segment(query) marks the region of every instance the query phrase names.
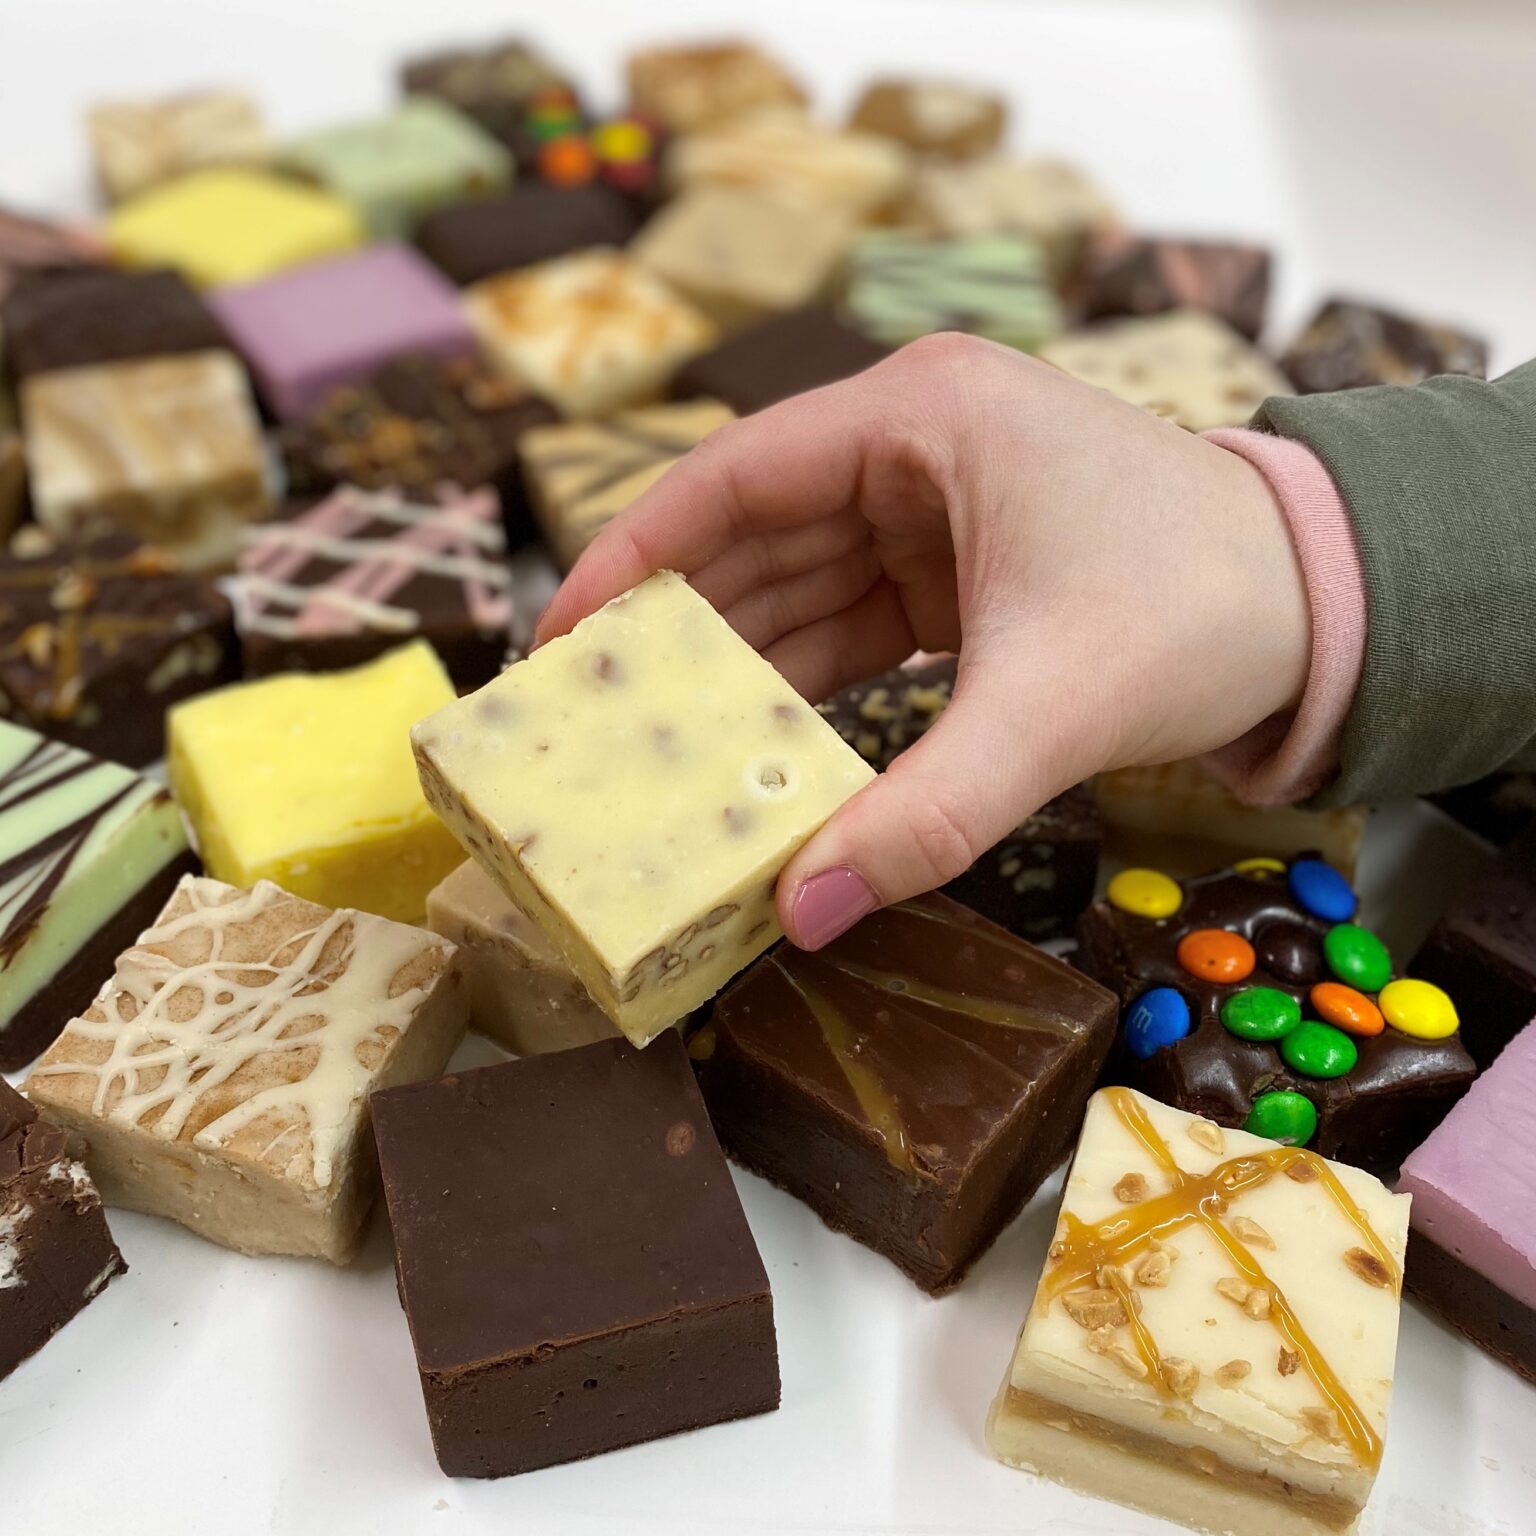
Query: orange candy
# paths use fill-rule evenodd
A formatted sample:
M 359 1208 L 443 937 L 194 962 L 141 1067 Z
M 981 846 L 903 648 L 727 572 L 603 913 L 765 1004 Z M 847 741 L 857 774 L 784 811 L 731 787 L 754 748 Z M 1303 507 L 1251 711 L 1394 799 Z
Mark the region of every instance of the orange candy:
M 1326 981 L 1314 985 L 1310 994 L 1311 1002 L 1323 1020 L 1353 1035 L 1364 1037 L 1378 1035 L 1384 1030 L 1384 1019 L 1380 1009 L 1363 993 L 1340 982 Z
M 591 145 L 584 136 L 572 135 L 550 140 L 541 146 L 538 158 L 539 171 L 546 181 L 558 186 L 581 186 L 591 181 L 597 173 L 597 160 Z
M 1186 934 L 1177 946 L 1177 960 L 1187 972 L 1205 981 L 1221 984 L 1234 984 L 1245 980 L 1254 970 L 1256 961 L 1254 949 L 1241 935 L 1220 929 L 1199 929 Z

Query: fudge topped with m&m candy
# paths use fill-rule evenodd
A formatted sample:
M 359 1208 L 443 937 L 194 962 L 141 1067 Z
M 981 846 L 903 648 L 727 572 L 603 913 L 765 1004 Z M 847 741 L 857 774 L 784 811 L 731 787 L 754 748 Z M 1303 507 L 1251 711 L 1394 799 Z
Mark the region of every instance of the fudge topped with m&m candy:
M 1377 1170 L 1390 1169 L 1435 1126 L 1470 1083 L 1476 1069 L 1459 1036 L 1459 1018 L 1450 996 L 1427 982 L 1394 976 L 1391 955 L 1379 937 L 1358 922 L 1358 898 L 1345 877 L 1318 857 L 1251 858 L 1183 883 L 1152 869 L 1123 869 L 1081 919 L 1079 965 L 1122 999 L 1122 1028 L 1110 1059 L 1110 1076 L 1191 1113 Z

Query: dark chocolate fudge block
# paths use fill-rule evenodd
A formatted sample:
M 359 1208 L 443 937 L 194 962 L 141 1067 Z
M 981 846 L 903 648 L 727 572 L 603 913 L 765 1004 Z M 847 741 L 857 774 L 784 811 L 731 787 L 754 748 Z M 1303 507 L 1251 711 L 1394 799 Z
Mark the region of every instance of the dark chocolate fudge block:
M 543 56 L 534 46 L 519 39 L 481 47 L 446 50 L 407 61 L 400 79 L 405 93 L 435 96 L 468 115 L 497 137 L 507 140 L 521 129 L 531 107 L 546 93 L 570 93 L 570 82 L 564 71 Z
M 1323 392 L 1381 384 L 1413 385 L 1435 375 L 1448 373 L 1485 377 L 1489 350 L 1482 339 L 1440 323 L 1419 320 L 1371 305 L 1335 297 L 1324 304 L 1281 358 L 1281 366 L 1301 393 Z
M 642 1052 L 620 1039 L 488 1067 L 378 1094 L 371 1101 L 403 1304 L 409 1319 L 437 1458 L 448 1475 L 497 1478 L 776 1408 L 780 1390 L 771 1297 L 766 1275 L 678 1036 L 670 1030 Z
M 1470 783 L 1428 795 L 1427 799 L 1451 818 L 1496 846 L 1503 846 L 1536 820 L 1536 773 L 1521 771 L 1495 773 Z
M 447 486 L 435 503 L 408 502 L 397 492 L 341 487 L 319 504 L 255 528 L 241 556 L 234 584 L 236 620 L 246 675 L 260 676 L 276 672 L 341 670 L 369 661 L 417 634 L 429 640 L 459 690 L 470 691 L 490 681 L 505 665 L 512 625 L 511 579 L 498 499 L 488 486 L 464 493 Z
M 1102 233 L 1089 248 L 1080 280 L 1085 319 L 1153 315 L 1183 308 L 1201 309 L 1217 315 L 1250 340 L 1256 340 L 1263 329 L 1270 286 L 1271 256 L 1265 247 L 1241 244 L 1139 237 L 1120 231 Z
M 445 481 L 469 490 L 488 484 L 499 493 L 509 538 L 519 543 L 531 535 L 533 524 L 521 475 L 518 444 L 524 430 L 558 420 L 556 411 L 513 379 L 488 372 L 476 362 L 414 355 L 392 360 L 363 383 L 337 388 L 308 416 L 283 428 L 278 436 L 292 496 L 317 496 L 346 483 L 373 490 L 397 489 L 416 499 L 430 499 Z
M 56 543 L 41 535 L 22 547 L 37 552 L 0 554 L 0 715 L 90 752 L 139 767 L 164 754 L 164 712 L 178 701 L 236 679 L 238 670 L 230 603 L 211 581 L 180 570 L 173 557 L 120 534 L 81 543 Z
M 928 895 L 877 912 L 816 954 L 782 945 L 760 959 L 723 994 L 690 1044 L 715 1127 L 731 1156 L 809 1204 L 827 1224 L 885 1255 L 924 1290 L 937 1294 L 954 1287 L 1066 1153 L 1115 1032 L 1115 998 L 1082 975 L 943 896 Z
M 1093 897 L 1103 836 L 1096 800 L 1087 786 L 1076 786 L 1041 807 L 963 874 L 943 887 L 944 892 L 1021 937 L 1040 941 L 1067 933 Z M 844 739 L 881 772 L 926 731 L 951 699 L 958 663 L 951 656 L 913 668 L 895 669 L 843 690 L 817 707 Z
M 521 184 L 504 196 L 455 204 L 427 216 L 417 231 L 417 243 L 424 254 L 452 281 L 465 286 L 507 270 L 527 266 L 571 252 L 601 246 L 626 246 L 640 222 L 625 198 L 603 185 L 561 187 L 535 182 Z
M 777 316 L 735 336 L 683 366 L 673 384 L 676 397 L 703 395 L 721 400 L 742 416 L 803 392 L 850 377 L 886 358 L 889 350 L 841 322 L 831 308 L 811 308 Z
M 1490 870 L 1465 899 L 1443 915 L 1410 966 L 1411 974 L 1438 985 L 1456 999 L 1463 1020 L 1462 1039 L 1480 1069 L 1487 1069 L 1518 1032 L 1536 1017 L 1536 827 L 1532 827 L 1504 850 Z
M 64 1133 L 42 1118 L 27 1100 L 0 1080 L 0 1380 L 38 1350 L 127 1267 L 109 1232 L 99 1197 L 84 1167 L 68 1156 Z
M 1345 877 L 1313 855 L 1288 861 L 1260 856 L 1182 883 L 1151 869 L 1122 870 L 1080 921 L 1078 964 L 1117 994 L 1125 1011 L 1107 1075 L 1180 1109 L 1374 1171 L 1388 1173 L 1444 1116 L 1476 1075 L 1449 995 L 1419 980 L 1393 979 L 1391 957 L 1379 938 L 1354 922 L 1358 902 Z
M 5 331 L 8 365 L 12 378 L 19 380 L 46 372 L 89 365 L 230 348 L 229 338 L 211 310 L 180 274 L 169 270 L 132 272 L 85 267 L 31 275 L 19 282 L 0 309 L 0 327 Z

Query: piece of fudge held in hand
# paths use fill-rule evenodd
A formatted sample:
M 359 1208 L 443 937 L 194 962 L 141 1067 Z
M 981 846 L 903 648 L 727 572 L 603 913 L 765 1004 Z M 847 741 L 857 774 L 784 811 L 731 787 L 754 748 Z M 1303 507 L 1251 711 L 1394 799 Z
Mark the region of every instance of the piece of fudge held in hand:
M 446 706 L 414 727 L 412 738 L 426 798 L 466 848 L 545 932 L 605 1013 L 639 1045 L 709 998 L 780 935 L 773 895 L 778 874 L 796 851 L 874 773 L 678 574 L 664 571 L 620 596 L 478 692 Z
M 410 1325 L 436 1455 L 448 1476 L 503 1477 L 775 1409 L 781 1393 L 769 1283 L 680 1041 L 672 1036 L 641 1054 L 621 1038 L 457 1074 L 376 1096 L 373 1106 L 401 1299 Z
M 322 908 L 263 880 L 247 891 L 204 877 L 185 877 L 154 924 L 123 955 L 93 1004 L 69 1025 L 28 1076 L 27 1094 L 86 1147 L 86 1162 L 109 1204 L 176 1220 L 207 1239 L 243 1252 L 306 1255 L 349 1262 L 377 1187 L 366 1103 L 373 1090 L 432 1076 L 441 1070 L 465 1031 L 465 1003 L 450 944 L 429 932 L 360 912 Z
M 618 1032 L 539 928 L 512 903 L 503 891 L 474 860 L 466 860 L 433 889 L 427 900 L 427 926 L 457 946 L 456 962 L 465 982 L 471 1027 L 523 1056 L 570 1048 L 614 1037 Z
M 1121 870 L 1080 920 L 1077 964 L 1120 996 L 1124 1022 L 1109 1064 L 1110 1081 L 1126 1082 L 1178 1108 L 1387 1173 L 1436 1125 L 1472 1080 L 1476 1069 L 1459 1036 L 1458 1011 L 1445 991 L 1420 980 L 1393 977 L 1392 956 L 1376 935 L 1356 923 L 1358 899 L 1345 878 L 1319 858 L 1304 856 L 1287 862 L 1260 856 L 1182 883 L 1152 869 Z
M 875 1249 L 931 1294 L 955 1286 L 1064 1155 L 1115 1033 L 1114 997 L 1079 973 L 942 896 L 928 895 L 878 911 L 813 955 L 782 944 L 725 991 L 689 1044 L 716 1129 L 733 1157 L 809 1204 L 828 1225 Z
M 65 1136 L 16 1091 L 0 1079 L 0 1381 L 40 1348 L 127 1267 L 111 1236 L 98 1195 L 85 1168 L 68 1155 Z
M 49 1045 L 68 1018 L 84 1009 L 117 956 L 153 920 L 183 875 L 197 870 L 177 810 L 166 790 L 128 769 L 0 721 L 0 1071 L 17 1071 Z
M 1219 1536 L 1322 1536 L 1353 1531 L 1379 1470 L 1393 1379 L 1409 1201 L 1357 1169 L 1200 1119 L 1125 1089 L 1110 1088 L 1091 1101 L 1045 1268 L 986 1431 L 997 1458 L 1075 1488 Z
M 1468 1338 L 1536 1384 L 1536 1112 L 1536 1026 L 1520 1032 L 1435 1131 L 1404 1161 L 1397 1187 L 1413 1199 L 1408 1272 L 1412 1291 Z
M 1089 787 L 1079 785 L 1046 803 L 943 888 L 944 893 L 1018 936 L 1036 941 L 1066 935 L 1093 897 L 1103 832 Z M 894 669 L 844 689 L 816 707 L 840 735 L 874 768 L 883 772 L 934 723 L 952 698 L 958 659 L 945 657 L 918 666 Z

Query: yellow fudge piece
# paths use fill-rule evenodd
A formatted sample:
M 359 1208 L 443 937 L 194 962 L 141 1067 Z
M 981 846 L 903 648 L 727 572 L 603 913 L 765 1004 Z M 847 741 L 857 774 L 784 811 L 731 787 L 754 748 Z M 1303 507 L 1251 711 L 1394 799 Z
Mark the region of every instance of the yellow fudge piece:
M 197 284 L 212 286 L 256 281 L 289 267 L 353 248 L 363 241 L 362 225 L 351 206 L 328 192 L 262 171 L 221 167 L 182 177 L 121 204 L 107 222 L 107 239 L 114 256 L 127 265 L 139 267 L 173 266 Z
M 424 801 L 413 768 L 408 736 L 411 723 L 452 700 L 455 692 L 436 654 L 425 641 L 415 641 L 353 670 L 320 675 L 286 674 L 201 695 L 170 711 L 168 765 L 173 792 L 191 821 L 208 874 L 241 887 L 265 878 L 302 897 L 330 908 L 352 907 L 409 923 L 422 918 L 429 890 L 463 859 L 461 852 Z
M 449 705 L 417 726 L 412 737 L 427 798 L 473 855 L 550 938 L 597 1003 L 632 1041 L 643 1044 L 706 999 L 779 936 L 773 886 L 784 864 L 836 808 L 875 775 L 831 727 L 676 574 L 665 571 L 616 599 L 476 693 Z

